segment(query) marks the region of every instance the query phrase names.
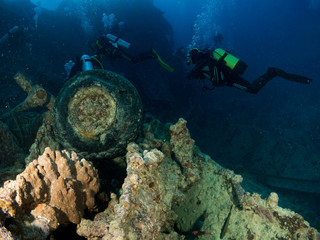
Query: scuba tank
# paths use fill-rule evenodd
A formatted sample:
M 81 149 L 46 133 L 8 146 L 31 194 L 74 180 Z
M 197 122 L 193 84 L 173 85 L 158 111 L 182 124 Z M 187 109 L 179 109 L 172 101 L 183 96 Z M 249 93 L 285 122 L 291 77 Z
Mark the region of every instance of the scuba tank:
M 232 71 L 238 74 L 242 74 L 246 70 L 247 66 L 243 61 L 236 57 L 232 55 L 228 52 L 220 48 L 213 50 L 213 58 L 220 63 L 221 63 Z
M 94 70 L 93 65 L 91 61 L 91 57 L 85 54 L 81 57 L 82 65 L 82 71 Z
M 111 34 L 107 34 L 106 37 L 110 40 L 111 44 L 115 46 L 116 48 L 118 44 L 120 46 L 127 49 L 129 48 L 131 44 L 122 39 Z
M 71 73 L 71 71 L 75 64 L 72 60 L 69 60 L 64 66 L 65 70 L 67 74 L 66 80 L 67 79 L 68 79 Z

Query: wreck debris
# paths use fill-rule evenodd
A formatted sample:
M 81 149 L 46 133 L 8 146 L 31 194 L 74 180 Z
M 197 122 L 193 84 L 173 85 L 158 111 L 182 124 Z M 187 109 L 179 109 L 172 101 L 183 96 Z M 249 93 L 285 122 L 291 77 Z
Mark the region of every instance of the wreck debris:
M 180 164 L 185 174 L 185 180 L 183 188 L 191 185 L 198 181 L 200 178 L 198 166 L 196 164 L 193 160 L 194 154 L 194 146 L 195 140 L 191 139 L 189 131 L 186 126 L 186 122 L 184 119 L 180 118 L 176 124 L 170 127 L 170 131 L 171 137 L 170 142 L 172 146 L 172 150 L 177 160 Z
M 201 152 L 194 144 L 187 129 L 185 120 L 180 119 L 177 124 L 162 129 L 164 136 L 171 136 L 169 144 L 154 130 L 161 131 L 159 125 L 151 121 L 152 126 L 144 125 L 144 131 L 139 144 L 130 143 L 127 148 L 127 175 L 122 186 L 120 198 L 112 193 L 106 210 L 96 215 L 93 221 L 82 218 L 77 228 L 78 234 L 92 240 L 162 239 L 166 240 L 173 239 L 180 240 L 197 236 L 210 239 L 237 239 L 241 240 L 254 239 L 319 239 L 319 233 L 313 228 L 298 214 L 278 206 L 279 196 L 275 193 L 271 193 L 267 199 L 262 199 L 259 194 L 246 192 L 241 186 L 242 177 L 229 170 L 222 167 L 209 157 Z M 46 162 L 50 159 L 56 159 L 62 156 L 66 159 L 74 158 L 66 153 L 48 151 L 37 166 L 33 161 L 16 181 L 7 182 L 0 190 L 2 225 L 6 218 L 12 217 L 14 222 L 19 222 L 19 216 L 25 222 L 29 221 L 28 230 L 34 233 L 39 239 L 43 239 L 60 224 L 70 222 L 79 223 L 79 219 L 83 216 L 80 211 L 75 211 L 71 214 L 69 209 L 50 204 L 55 199 L 59 199 L 64 205 L 68 204 L 60 198 L 69 198 L 80 193 L 72 188 L 78 186 L 77 181 L 73 181 L 69 178 L 61 178 L 52 168 L 40 167 L 42 162 Z M 12 229 L 8 226 L 0 228 L 0 236 L 7 234 L 10 240 L 10 234 L 19 234 L 19 228 Z M 68 186 L 62 191 L 58 191 L 61 197 L 51 198 L 52 192 L 47 189 L 55 186 Z M 202 215 L 200 229 L 192 228 Z M 37 178 L 45 171 L 51 178 Z M 16 187 L 16 182 L 23 183 L 23 191 Z M 93 206 L 94 203 L 92 199 L 82 206 Z M 41 185 L 44 183 L 51 183 L 53 175 L 55 184 Z M 90 183 L 90 177 L 80 182 Z M 33 171 L 26 171 L 30 165 Z M 30 194 L 25 193 L 27 188 Z M 21 223 L 17 226 L 26 226 Z M 82 196 L 82 201 L 87 198 Z M 57 163 L 56 169 L 60 169 Z M 98 190 L 92 190 L 92 194 Z
M 49 94 L 45 89 L 38 85 L 32 85 L 31 81 L 26 78 L 22 73 L 18 72 L 14 77 L 14 79 L 16 82 L 28 95 L 24 101 L 8 112 L 6 114 L 2 115 L 2 118 L 7 118 L 12 115 L 17 113 L 23 111 L 40 106 L 45 106 L 50 110 L 51 110 L 53 105 L 54 99 L 53 95 Z
M 9 111 L 0 117 L 5 120 L 9 117 L 13 120 L 14 126 L 19 130 L 16 130 L 18 137 L 17 135 L 18 142 L 16 139 L 11 133 L 12 137 L 7 137 L 10 131 L 6 125 L 1 122 L 0 131 L 5 131 L 1 135 L 4 141 L 2 143 L 3 153 L 0 158 L 5 157 L 3 158 L 9 159 L 9 158 L 4 155 L 10 155 L 10 159 L 11 163 L 20 164 L 25 161 L 26 154 L 21 150 L 23 149 L 30 146 L 33 141 L 33 127 L 38 127 L 38 122 L 42 121 L 42 116 L 37 119 L 37 121 L 28 124 L 22 125 L 27 121 L 23 121 L 30 118 L 23 118 L 21 114 L 21 116 L 17 115 L 17 113 L 37 107 L 42 106 L 46 107 L 47 109 L 51 111 L 55 100 L 54 96 L 47 92 L 45 89 L 38 85 L 32 85 L 31 81 L 26 78 L 22 73 L 19 72 L 13 77 L 16 82 L 28 95 L 25 100 Z M 35 151 L 32 152 L 36 148 L 31 149 L 31 155 L 30 153 L 31 159 L 27 163 L 38 157 L 43 152 L 45 147 L 50 146 L 54 146 L 47 142 L 43 142 L 44 147 L 40 149 L 40 147 L 35 155 Z M 26 144 L 23 146 L 18 146 L 17 142 L 22 143 Z M 10 126 L 10 121 L 5 122 Z M 10 149 L 14 146 L 16 150 Z M 45 113 L 44 118 L 49 114 Z M 47 121 L 45 119 L 43 121 Z
M 137 91 L 131 83 L 123 77 L 115 73 L 102 70 L 89 70 L 81 73 L 75 76 L 66 83 L 58 95 L 54 107 L 54 115 L 55 117 L 53 125 L 55 134 L 63 148 L 75 151 L 80 155 L 85 154 L 86 158 L 111 158 L 125 153 L 125 149 L 128 143 L 134 140 L 137 136 L 142 119 L 142 105 L 140 97 Z
M 128 145 L 128 152 L 126 157 L 127 161 L 127 176 L 122 187 L 122 194 L 116 205 L 109 206 L 108 209 L 112 209 L 104 220 L 105 224 L 105 231 L 103 239 L 156 239 L 165 228 L 172 231 L 176 216 L 171 209 L 171 204 L 179 193 L 178 187 L 179 177 L 179 170 L 178 166 L 166 168 L 173 165 L 170 163 L 163 164 L 164 156 L 160 151 L 155 149 L 150 151 L 146 150 L 142 153 L 138 145 L 133 143 Z M 79 226 L 77 233 L 84 232 L 80 229 L 87 228 L 87 224 L 101 225 L 101 218 L 92 222 L 83 220 Z M 96 234 L 89 237 L 99 237 Z
M 278 206 L 278 195 L 272 192 L 267 200 L 261 199 L 259 195 L 245 192 L 241 186 L 242 177 L 229 170 L 222 167 L 209 157 L 198 150 L 189 146 L 173 149 L 181 143 L 190 140 L 184 119 L 180 121 L 171 128 L 171 144 L 166 149 L 167 155 L 155 149 L 151 150 L 150 145 L 157 146 L 162 150 L 166 142 L 159 143 L 160 139 L 157 133 L 147 131 L 159 131 L 159 126 L 153 121 L 149 122 L 154 126 L 144 126 L 144 133 L 148 137 L 147 141 L 142 140 L 140 145 L 129 144 L 127 156 L 127 176 L 122 187 L 122 194 L 119 200 L 114 193 L 108 207 L 104 212 L 97 215 L 93 222 L 84 218 L 78 226 L 77 233 L 91 240 L 101 239 L 105 240 L 146 239 L 183 239 L 187 238 L 194 239 L 195 233 L 207 235 L 209 239 L 220 239 L 220 235 L 226 239 L 237 239 L 241 240 L 254 239 L 271 239 L 281 235 L 285 239 L 296 239 L 295 236 L 301 236 L 301 239 L 317 239 L 318 233 L 315 229 L 310 227 L 301 216 L 295 213 L 288 215 L 289 211 Z M 181 168 L 184 159 L 180 158 L 181 162 L 172 160 L 184 155 L 189 156 L 188 161 L 192 162 L 189 166 L 195 167 L 199 174 L 199 181 L 188 181 L 188 173 Z M 203 221 L 199 229 L 192 228 L 203 214 Z M 160 207 L 164 210 L 159 215 Z M 239 206 L 234 205 L 238 201 Z M 297 225 L 293 225 L 296 220 Z M 187 182 L 191 184 L 182 184 Z

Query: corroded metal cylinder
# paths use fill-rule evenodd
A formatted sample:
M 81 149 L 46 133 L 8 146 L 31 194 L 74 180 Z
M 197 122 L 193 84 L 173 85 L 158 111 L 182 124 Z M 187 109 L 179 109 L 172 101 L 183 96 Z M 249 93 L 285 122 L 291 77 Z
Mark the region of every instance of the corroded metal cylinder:
M 74 151 L 88 158 L 110 158 L 115 157 L 124 152 L 126 145 L 137 137 L 142 118 L 142 105 L 140 97 L 134 86 L 125 78 L 113 72 L 101 70 L 93 70 L 83 72 L 75 76 L 66 83 L 58 95 L 55 102 L 54 111 L 55 118 L 54 123 L 54 131 L 57 139 L 64 148 L 70 151 Z

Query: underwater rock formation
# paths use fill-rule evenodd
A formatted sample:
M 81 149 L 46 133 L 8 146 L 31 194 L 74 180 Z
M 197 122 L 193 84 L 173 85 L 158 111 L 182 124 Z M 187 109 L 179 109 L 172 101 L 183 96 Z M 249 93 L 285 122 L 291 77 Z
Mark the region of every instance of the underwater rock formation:
M 169 144 L 151 138 L 155 134 L 149 133 L 149 139 L 144 139 L 140 145 L 144 147 L 144 150 L 135 143 L 129 144 L 127 148 L 128 151 L 126 156 L 127 162 L 127 176 L 122 187 L 121 197 L 117 200 L 114 194 L 112 200 L 107 209 L 102 215 L 98 215 L 93 222 L 84 219 L 78 227 L 77 233 L 90 239 L 94 237 L 100 237 L 104 239 L 155 239 L 161 235 L 166 236 L 167 234 L 162 232 L 169 232 L 168 236 L 179 236 L 173 230 L 175 221 L 177 217 L 171 208 L 173 202 L 180 202 L 184 198 L 182 192 L 187 186 L 186 181 L 191 184 L 198 180 L 200 176 L 193 178 L 189 178 L 188 172 L 184 174 L 178 164 L 173 161 L 169 156 L 165 157 L 170 148 Z M 178 124 L 170 130 L 174 136 L 171 143 L 177 146 L 186 141 L 189 143 L 187 155 L 191 156 L 194 142 L 190 137 L 189 133 L 185 125 L 185 121 L 181 120 L 182 124 Z M 156 149 L 148 150 L 153 145 L 162 142 L 158 146 L 163 152 Z M 188 167 L 180 157 L 182 168 Z M 96 232 L 94 226 L 99 226 L 100 231 Z M 145 129 L 150 129 L 146 125 Z M 189 158 L 186 162 L 192 158 Z
M 167 124 L 163 126 L 160 122 L 147 116 L 138 141 L 128 144 L 126 153 L 127 173 L 119 195 L 112 193 L 106 209 L 95 216 L 94 220 L 83 219 L 84 208 L 92 209 L 94 205 L 94 196 L 99 188 L 97 171 L 85 160 L 79 161 L 73 152 L 71 156 L 68 152 L 53 152 L 47 148 L 43 155 L 31 163 L 22 174 L 18 175 L 15 181 L 8 181 L 0 191 L 1 208 L 0 215 L 0 237 L 8 239 L 43 239 L 61 224 L 77 223 L 77 234 L 90 240 L 165 239 L 195 239 L 199 237 L 209 239 L 235 239 L 239 240 L 256 239 L 319 239 L 319 233 L 306 222 L 301 215 L 278 206 L 279 196 L 272 192 L 267 199 L 262 199 L 259 194 L 246 192 L 241 185 L 243 178 L 232 171 L 224 168 L 199 150 L 195 145 L 186 126 L 186 121 L 181 119 L 174 125 Z M 21 234 L 28 232 L 28 236 Z
M 172 151 L 174 154 L 177 160 L 181 165 L 184 171 L 186 176 L 185 181 L 187 186 L 192 184 L 196 182 L 200 179 L 200 175 L 198 167 L 193 160 L 194 155 L 194 145 L 195 141 L 191 138 L 188 130 L 186 126 L 186 121 L 180 118 L 176 125 L 172 125 L 170 128 L 171 139 L 170 142 L 172 147 Z
M 185 121 L 181 118 L 176 125 L 170 126 L 170 145 L 164 139 L 167 133 L 159 134 L 159 122 L 152 121 L 144 126 L 145 139 L 141 139 L 139 146 L 133 143 L 128 146 L 127 161 L 127 176 L 122 187 L 120 198 L 113 194 L 106 210 L 95 217 L 94 221 L 83 219 L 78 226 L 77 233 L 91 240 L 96 239 L 118 239 L 194 239 L 198 236 L 208 239 L 218 239 L 223 238 L 244 240 L 251 239 L 319 239 L 319 233 L 313 228 L 298 214 L 278 206 L 278 197 L 277 193 L 271 193 L 268 199 L 263 199 L 256 193 L 250 194 L 241 187 L 242 177 L 216 163 L 208 156 L 202 153 L 193 145 L 194 141 L 190 137 Z M 149 149 L 156 145 L 158 149 Z M 168 127 L 163 131 L 169 131 Z
M 69 80 L 64 86 L 58 95 L 56 99 L 53 112 L 55 117 L 53 124 L 55 135 L 64 149 L 72 150 L 76 152 L 80 155 L 85 155 L 86 159 L 97 158 L 111 158 L 123 154 L 128 143 L 132 141 L 137 137 L 142 118 L 142 105 L 140 97 L 134 86 L 125 78 L 113 72 L 101 70 L 91 70 L 80 73 Z
M 0 190 L 0 201 L 2 226 L 6 218 L 15 218 L 8 227 L 16 239 L 44 239 L 61 224 L 74 223 L 79 224 L 85 209 L 93 209 L 95 205 L 94 195 L 99 191 L 100 184 L 97 171 L 92 165 L 84 159 L 80 161 L 74 152 L 70 154 L 66 151 L 59 152 L 59 151 L 54 152 L 47 148 L 44 153 L 38 159 L 31 162 L 23 172 L 17 176 L 15 181 L 6 181 L 4 185 Z

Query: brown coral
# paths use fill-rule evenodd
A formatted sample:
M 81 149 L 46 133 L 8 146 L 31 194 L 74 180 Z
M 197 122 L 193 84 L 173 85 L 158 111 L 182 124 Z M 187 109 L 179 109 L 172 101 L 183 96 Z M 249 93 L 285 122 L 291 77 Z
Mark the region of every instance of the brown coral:
M 43 155 L 29 164 L 25 171 L 18 175 L 15 181 L 9 181 L 5 182 L 4 187 L 0 189 L 0 196 L 1 208 L 4 213 L 11 216 L 24 216 L 31 214 L 34 218 L 33 224 L 42 230 L 44 238 L 51 230 L 58 228 L 59 224 L 72 223 L 79 223 L 83 214 L 85 209 L 91 209 L 95 206 L 94 197 L 100 187 L 97 170 L 88 162 L 83 158 L 80 162 L 75 153 L 70 154 L 66 151 L 59 152 L 59 151 L 54 152 L 46 148 Z

